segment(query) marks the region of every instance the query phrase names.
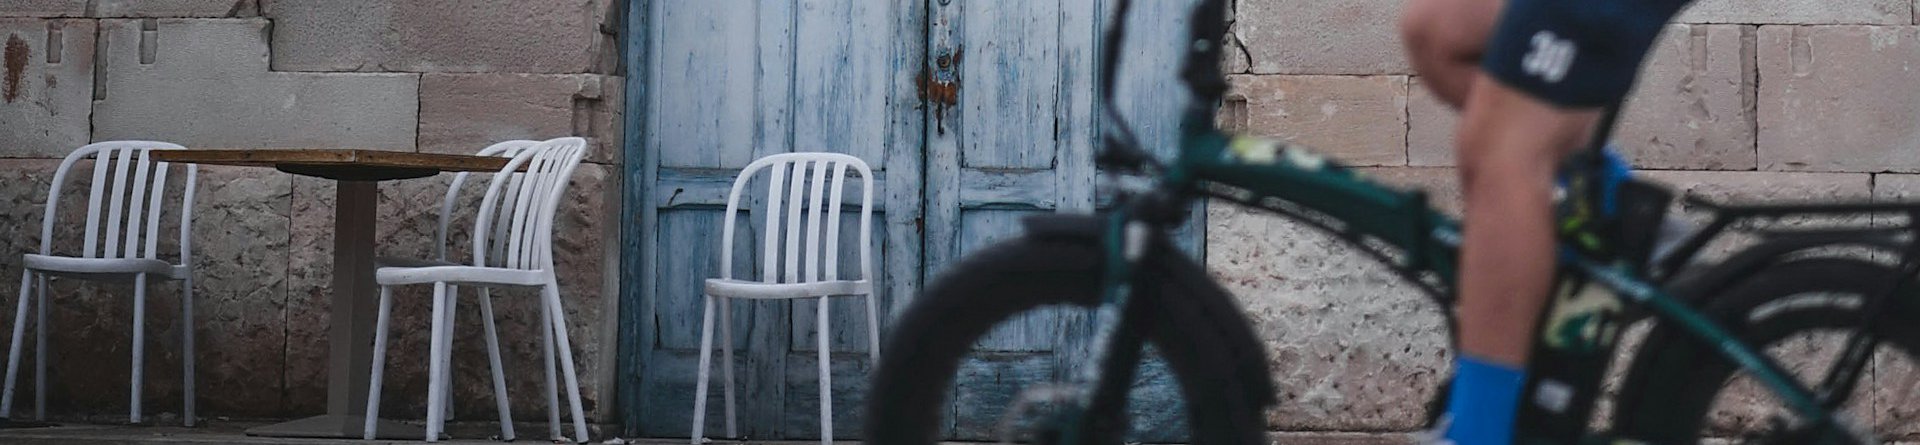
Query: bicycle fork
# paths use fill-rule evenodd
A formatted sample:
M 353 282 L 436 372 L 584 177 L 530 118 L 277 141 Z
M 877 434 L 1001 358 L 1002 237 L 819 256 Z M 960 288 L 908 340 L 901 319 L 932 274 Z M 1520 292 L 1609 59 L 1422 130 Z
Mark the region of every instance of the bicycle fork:
M 1097 437 L 1118 436 L 1127 432 L 1109 430 L 1126 427 L 1126 423 L 1108 424 L 1113 420 L 1122 418 L 1133 377 L 1142 356 L 1145 338 L 1137 317 L 1145 316 L 1133 298 L 1133 271 L 1149 249 L 1153 228 L 1146 222 L 1130 218 L 1123 209 L 1112 214 L 1104 231 L 1106 258 L 1101 281 L 1101 303 L 1095 311 L 1092 333 L 1083 365 L 1076 373 L 1070 384 L 1072 405 L 1059 421 L 1058 444 L 1085 444 Z

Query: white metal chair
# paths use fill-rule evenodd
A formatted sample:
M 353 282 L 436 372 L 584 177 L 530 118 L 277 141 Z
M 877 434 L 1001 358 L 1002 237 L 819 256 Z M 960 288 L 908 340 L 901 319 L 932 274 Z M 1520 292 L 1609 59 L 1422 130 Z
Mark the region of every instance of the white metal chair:
M 442 203 L 435 235 L 433 258 L 426 259 L 382 257 L 375 259 L 379 267 L 455 266 L 460 264 L 450 262 L 448 250 L 454 212 L 460 201 L 459 197 L 464 185 L 471 174 L 467 171 L 455 174 Z M 481 312 L 483 317 L 495 394 L 502 430 L 501 440 L 513 440 L 516 436 L 512 427 L 510 410 L 508 404 L 491 307 L 489 288 L 481 287 Z M 511 158 L 528 149 L 535 147 L 541 141 L 521 140 L 512 140 L 493 144 L 477 152 L 475 156 L 494 156 Z M 448 390 L 445 398 L 447 421 L 452 419 L 452 391 Z M 556 416 L 554 427 L 557 432 L 558 424 L 556 403 L 549 405 L 549 411 Z M 451 388 L 452 371 L 450 365 L 446 370 L 445 378 Z M 498 256 L 504 254 L 499 250 L 506 245 L 502 243 L 496 245 L 493 255 Z M 504 215 L 496 219 L 496 233 L 507 226 L 499 223 Z M 451 295 L 457 295 L 458 287 L 450 284 L 447 292 Z M 448 310 L 446 323 L 452 323 L 453 312 Z M 548 364 L 550 378 L 552 364 Z M 444 341 L 451 342 L 450 335 Z M 551 383 L 547 391 L 552 392 Z
M 434 284 L 434 297 L 430 339 L 428 413 L 425 440 L 435 442 L 444 431 L 449 386 L 453 311 L 458 300 L 454 285 L 540 287 L 550 420 L 554 440 L 561 439 L 553 367 L 556 345 L 560 352 L 560 364 L 565 378 L 575 429 L 574 441 L 586 441 L 587 433 L 566 324 L 553 265 L 552 242 L 553 218 L 570 179 L 585 150 L 586 140 L 569 136 L 518 148 L 505 148 L 501 151 L 516 151 L 508 165 L 492 177 L 474 223 L 471 265 L 437 262 L 379 267 L 375 277 L 381 288 L 364 438 L 374 438 L 386 351 L 393 285 Z M 504 441 L 513 438 L 488 291 L 483 286 L 480 299 Z M 443 203 L 443 213 L 451 213 L 452 199 Z M 444 246 L 444 229 L 439 237 Z
M 781 153 L 761 158 L 747 165 L 734 183 L 730 192 L 722 235 L 720 277 L 706 280 L 700 363 L 692 428 L 692 442 L 699 445 L 704 439 L 707 392 L 710 376 L 715 306 L 720 306 L 726 423 L 729 436 L 738 437 L 735 411 L 730 299 L 790 299 L 819 298 L 817 325 L 821 436 L 823 444 L 832 442 L 829 348 L 829 296 L 866 296 L 871 357 L 877 362 L 879 354 L 877 313 L 873 294 L 870 247 L 873 176 L 867 165 L 857 157 L 835 153 Z M 760 281 L 737 280 L 732 277 L 734 228 L 741 197 L 751 178 L 761 170 L 771 170 L 765 213 Z M 862 181 L 859 236 L 860 266 L 858 278 L 842 279 L 838 265 L 841 205 L 848 169 L 856 171 Z
M 124 281 L 130 279 L 134 283 L 129 423 L 142 423 L 142 392 L 144 364 L 144 326 L 146 287 L 150 277 L 182 282 L 181 315 L 183 346 L 183 423 L 189 427 L 195 423 L 193 280 L 191 254 L 191 218 L 198 167 L 188 164 L 180 212 L 178 265 L 158 258 L 162 210 L 165 205 L 169 163 L 152 161 L 150 150 L 183 149 L 177 144 L 143 141 L 116 141 L 88 144 L 69 154 L 57 168 L 49 191 L 43 220 L 39 253 L 24 255 L 24 270 L 10 345 L 5 387 L 0 393 L 0 415 L 10 416 L 30 296 L 36 300 L 35 419 L 45 419 L 48 313 L 47 276 L 55 276 L 94 281 Z M 53 237 L 61 191 L 67 176 L 80 160 L 93 159 L 83 243 L 79 252 L 55 253 Z

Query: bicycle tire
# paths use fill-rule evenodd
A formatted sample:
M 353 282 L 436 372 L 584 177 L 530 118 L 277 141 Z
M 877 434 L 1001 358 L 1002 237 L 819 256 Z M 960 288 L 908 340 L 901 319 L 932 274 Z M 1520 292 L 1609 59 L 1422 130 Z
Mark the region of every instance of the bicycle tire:
M 1844 330 L 1865 319 L 1863 306 L 1849 296 L 1864 297 L 1880 291 L 1899 271 L 1892 267 L 1863 260 L 1834 258 L 1817 258 L 1773 264 L 1752 275 L 1751 279 L 1727 287 L 1708 297 L 1707 316 L 1726 325 L 1744 343 L 1766 347 L 1815 330 Z M 1672 327 L 1656 325 L 1630 363 L 1614 413 L 1615 431 L 1625 437 L 1656 443 L 1694 443 L 1699 440 L 1714 402 L 1738 368 L 1705 345 Z M 1884 318 L 1874 326 L 1884 345 L 1914 358 L 1920 358 L 1920 332 L 1900 319 L 1911 322 L 1911 295 L 1899 294 L 1895 297 L 1909 299 L 1878 315 Z
M 1059 304 L 1088 309 L 1097 305 L 1102 256 L 1098 244 L 1088 239 L 1043 239 L 1030 236 L 994 245 L 968 256 L 911 302 L 894 323 L 872 383 L 867 413 L 867 442 L 891 445 L 935 443 L 944 429 L 944 408 L 960 362 L 979 338 L 1003 322 L 1042 306 Z M 1205 271 L 1160 242 L 1143 265 L 1138 283 L 1133 299 L 1154 311 L 1142 328 L 1146 341 L 1156 347 L 1171 369 L 1187 403 L 1190 441 L 1197 444 L 1265 444 L 1263 409 L 1275 400 L 1262 351 L 1236 351 L 1225 338 L 1236 335 L 1251 336 L 1251 330 L 1235 305 L 1208 305 L 1206 301 L 1228 301 L 1224 290 L 1207 278 Z M 1118 443 L 1124 431 L 1095 438 L 1094 443 Z M 1220 299 L 1190 297 L 1203 293 Z M 1257 379 L 1245 373 L 1259 372 Z

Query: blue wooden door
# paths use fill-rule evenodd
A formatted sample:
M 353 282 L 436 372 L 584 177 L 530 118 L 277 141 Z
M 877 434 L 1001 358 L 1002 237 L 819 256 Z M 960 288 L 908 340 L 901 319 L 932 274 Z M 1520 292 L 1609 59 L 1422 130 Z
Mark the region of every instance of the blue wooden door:
M 921 135 L 913 72 L 920 65 L 924 10 L 912 3 L 830 0 L 730 1 L 639 1 L 629 5 L 629 61 L 637 90 L 631 121 L 639 134 L 629 140 L 629 207 L 635 207 L 629 229 L 631 244 L 625 286 L 621 391 L 625 424 L 630 434 L 683 438 L 690 433 L 702 314 L 701 280 L 718 275 L 721 225 L 728 192 L 739 170 L 755 159 L 780 152 L 821 151 L 853 154 L 869 164 L 877 178 L 873 252 L 882 321 L 899 296 L 912 294 L 919 275 L 921 237 L 914 229 L 921 212 Z M 814 302 L 740 301 L 732 303 L 739 433 L 754 439 L 802 439 L 819 437 Z M 870 363 L 865 304 L 855 298 L 832 302 L 831 339 L 836 437 L 857 437 Z M 736 277 L 759 277 L 759 239 L 765 214 L 757 210 L 742 215 L 732 268 Z M 709 394 L 706 434 L 725 436 L 722 382 L 716 378 Z M 859 188 L 850 184 L 842 240 L 857 240 Z M 765 205 L 765 176 L 746 192 L 751 208 Z M 858 268 L 858 247 L 846 244 L 839 253 L 845 270 Z
M 929 102 L 927 128 L 925 273 L 929 280 L 969 251 L 1018 234 L 1021 217 L 1052 212 L 1088 212 L 1096 209 L 1098 174 L 1093 163 L 1099 120 L 1095 119 L 1096 73 L 1107 2 L 1098 0 L 1039 0 L 1023 1 L 955 0 L 932 4 L 928 47 L 933 80 L 957 82 L 957 93 Z M 976 353 L 962 364 L 950 412 L 950 439 L 989 440 L 1012 398 L 1025 388 L 1061 381 L 1080 364 L 1091 319 L 1084 311 L 1045 309 L 998 327 L 976 345 Z M 1173 79 L 1188 7 L 1186 1 L 1145 1 L 1136 6 L 1130 41 L 1143 44 L 1129 47 L 1118 106 L 1132 117 L 1134 128 L 1151 148 L 1167 154 L 1173 148 L 1175 116 L 1185 102 L 1184 94 Z M 1165 365 L 1154 360 L 1144 366 L 1135 388 L 1136 439 L 1152 441 L 1178 440 L 1184 437 L 1184 411 Z M 1197 248 L 1196 231 L 1189 229 L 1185 242 Z
M 875 168 L 879 189 L 874 241 L 883 326 L 895 308 L 911 300 L 921 283 L 970 250 L 1018 233 L 1019 217 L 1046 212 L 1088 212 L 1096 207 L 1094 72 L 1105 0 L 938 0 L 895 2 L 835 0 L 632 1 L 627 14 L 628 164 L 619 383 L 622 418 L 628 435 L 683 438 L 690 433 L 700 330 L 701 281 L 719 271 L 719 238 L 727 190 L 739 169 L 760 156 L 793 150 L 854 153 Z M 753 439 L 806 439 L 819 437 L 812 303 L 735 302 L 734 321 L 740 433 Z M 1003 328 L 978 345 L 981 358 L 967 363 L 956 390 L 951 439 L 985 439 L 1010 395 L 1029 384 L 1053 381 L 1072 360 L 1089 322 L 1079 313 L 1040 313 Z M 1121 105 L 1156 149 L 1171 149 L 1173 117 L 1182 98 L 1171 77 L 1184 23 L 1185 1 L 1143 1 L 1133 25 L 1140 42 L 1161 42 L 1129 53 L 1128 67 L 1143 74 L 1123 76 Z M 858 438 L 868 371 L 863 306 L 844 299 L 834 305 L 831 336 L 836 438 Z M 1184 436 L 1176 394 L 1162 364 L 1150 363 L 1141 371 L 1139 405 L 1157 408 L 1139 422 L 1142 439 L 1177 440 Z M 756 276 L 760 214 L 747 214 L 735 241 L 735 276 Z M 707 434 L 725 434 L 719 380 L 710 392 Z M 1187 243 L 1197 249 L 1197 230 L 1188 229 Z

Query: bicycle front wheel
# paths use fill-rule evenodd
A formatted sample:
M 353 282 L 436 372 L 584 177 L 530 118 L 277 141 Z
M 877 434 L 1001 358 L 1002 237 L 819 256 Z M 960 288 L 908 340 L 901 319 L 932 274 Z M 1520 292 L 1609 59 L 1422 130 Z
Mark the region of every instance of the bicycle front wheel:
M 969 256 L 915 299 L 895 321 L 873 381 L 867 414 L 867 442 L 882 444 L 931 444 L 942 438 L 949 392 L 970 390 L 953 387 L 957 371 L 974 344 L 994 328 L 1045 306 L 1065 306 L 1082 310 L 1097 306 L 1102 257 L 1098 245 L 1090 240 L 1021 238 L 993 246 Z M 1233 339 L 1250 338 L 1252 332 L 1234 305 L 1205 304 L 1230 300 L 1199 268 L 1176 254 L 1166 254 L 1145 262 L 1135 293 L 1136 303 L 1154 305 L 1138 327 L 1169 365 L 1187 403 L 1190 441 L 1199 444 L 1265 444 L 1262 409 L 1273 400 L 1273 388 L 1265 373 L 1264 353 L 1235 348 Z M 1091 443 L 1121 443 L 1125 436 L 1125 418 L 1090 420 L 1099 426 Z M 1122 412 L 1095 407 L 1088 412 Z

